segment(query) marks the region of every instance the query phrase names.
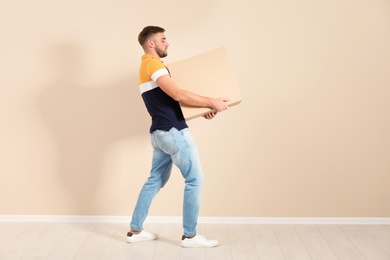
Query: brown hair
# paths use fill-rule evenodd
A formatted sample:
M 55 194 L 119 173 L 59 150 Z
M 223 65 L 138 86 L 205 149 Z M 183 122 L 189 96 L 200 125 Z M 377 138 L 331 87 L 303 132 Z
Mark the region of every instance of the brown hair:
M 140 45 L 143 46 L 148 39 L 153 35 L 157 33 L 161 33 L 165 32 L 165 29 L 157 26 L 148 26 L 144 28 L 142 28 L 144 29 L 140 32 L 138 36 L 138 40 Z

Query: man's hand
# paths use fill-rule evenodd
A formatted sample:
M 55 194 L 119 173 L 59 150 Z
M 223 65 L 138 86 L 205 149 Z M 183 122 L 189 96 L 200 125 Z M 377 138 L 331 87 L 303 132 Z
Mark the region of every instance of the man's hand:
M 227 98 L 210 98 L 211 106 L 216 112 L 220 112 L 224 110 L 228 109 L 227 101 L 228 103 L 229 99 Z
M 210 120 L 214 118 L 217 114 L 217 112 L 210 112 L 206 114 L 203 116 L 203 117 L 208 120 Z
M 208 113 L 203 116 L 206 119 L 210 120 L 214 118 L 217 114 L 217 113 L 225 110 L 229 108 L 228 107 L 227 102 L 230 100 L 226 98 L 209 98 L 210 104 L 211 104 L 210 107 L 215 110 L 213 111 Z

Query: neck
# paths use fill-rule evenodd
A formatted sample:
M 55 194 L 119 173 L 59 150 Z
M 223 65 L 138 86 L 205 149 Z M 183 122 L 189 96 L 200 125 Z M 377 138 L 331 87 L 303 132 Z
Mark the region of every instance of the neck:
M 157 53 L 154 49 L 149 49 L 145 50 L 145 55 L 149 54 L 152 55 L 157 58 L 160 59 L 159 55 Z

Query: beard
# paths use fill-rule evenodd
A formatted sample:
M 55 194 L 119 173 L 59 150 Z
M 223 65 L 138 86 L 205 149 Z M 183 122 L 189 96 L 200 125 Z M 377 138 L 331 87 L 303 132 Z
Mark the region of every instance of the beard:
M 167 56 L 167 49 L 164 50 L 160 49 L 157 45 L 155 49 L 156 51 L 156 52 L 160 58 L 163 58 Z

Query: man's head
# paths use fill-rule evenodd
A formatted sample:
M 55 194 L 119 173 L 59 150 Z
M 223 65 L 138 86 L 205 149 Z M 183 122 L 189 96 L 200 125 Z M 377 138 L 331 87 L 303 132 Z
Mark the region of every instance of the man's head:
M 164 34 L 165 30 L 165 29 L 162 28 L 157 26 L 147 26 L 140 32 L 138 36 L 138 40 L 141 46 L 142 46 L 146 53 L 153 53 L 157 54 L 160 58 L 166 57 L 167 55 L 167 49 L 169 45 Z

